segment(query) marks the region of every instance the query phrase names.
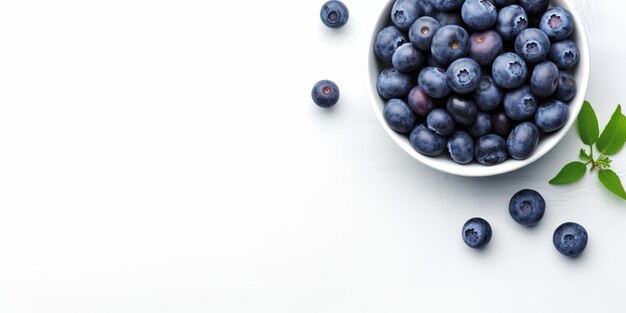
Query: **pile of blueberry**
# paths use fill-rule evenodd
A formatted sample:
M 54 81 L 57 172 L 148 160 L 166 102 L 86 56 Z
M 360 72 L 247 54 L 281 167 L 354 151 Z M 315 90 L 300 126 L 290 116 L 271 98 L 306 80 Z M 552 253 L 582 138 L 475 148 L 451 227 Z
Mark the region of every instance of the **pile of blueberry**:
M 509 212 L 512 218 L 521 225 L 529 227 L 538 224 L 544 215 L 546 208 L 546 203 L 543 197 L 537 191 L 529 189 L 523 189 L 513 195 L 509 203 Z M 588 239 L 588 234 L 584 227 L 576 223 L 568 222 L 557 227 L 553 234 L 552 242 L 555 248 L 561 253 L 566 256 L 575 257 L 581 254 L 586 247 Z M 463 240 L 469 247 L 477 249 L 482 248 L 490 242 L 492 235 L 492 229 L 489 223 L 485 220 L 476 216 L 467 221 L 463 226 L 461 235 Z
M 395 0 L 390 15 L 392 24 L 384 28 L 377 34 L 373 48 L 376 58 L 387 67 L 379 75 L 377 85 L 378 94 L 387 101 L 384 108 L 384 117 L 389 126 L 398 133 L 408 134 L 410 143 L 417 152 L 429 156 L 439 156 L 447 149 L 452 159 L 457 163 L 466 164 L 475 160 L 484 165 L 496 165 L 510 158 L 522 160 L 530 157 L 537 147 L 541 134 L 553 132 L 563 127 L 568 120 L 569 110 L 567 103 L 576 95 L 576 81 L 568 71 L 578 63 L 579 53 L 575 43 L 569 38 L 574 29 L 573 17 L 569 11 L 561 7 L 549 7 L 550 0 Z

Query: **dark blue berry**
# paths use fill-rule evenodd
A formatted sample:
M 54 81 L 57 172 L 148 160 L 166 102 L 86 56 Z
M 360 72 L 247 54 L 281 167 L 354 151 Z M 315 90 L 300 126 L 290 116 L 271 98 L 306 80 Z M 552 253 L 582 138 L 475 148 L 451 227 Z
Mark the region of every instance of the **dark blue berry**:
M 555 231 L 553 235 L 553 243 L 556 249 L 562 254 L 569 257 L 575 257 L 581 254 L 585 250 L 588 240 L 588 234 L 585 228 L 577 223 L 568 222 L 559 226 Z
M 419 15 L 419 8 L 417 0 L 396 0 L 393 5 L 391 11 L 391 20 L 393 24 L 401 30 L 408 31 L 412 24 L 418 19 Z
M 418 19 L 411 27 L 409 31 L 409 38 L 412 44 L 416 47 L 421 50 L 430 52 L 432 38 L 439 28 L 441 27 L 439 22 L 433 18 L 428 16 L 423 16 Z
M 559 74 L 559 82 L 556 90 L 553 94 L 552 97 L 557 100 L 564 101 L 568 101 L 572 99 L 576 94 L 577 90 L 577 86 L 575 77 L 571 74 L 562 70 Z
M 528 74 L 528 70 L 525 62 L 518 54 L 507 52 L 502 54 L 496 58 L 492 66 L 492 76 L 495 82 L 501 87 L 511 89 L 517 88 L 524 84 Z
M 426 122 L 429 129 L 433 131 L 437 134 L 443 136 L 447 136 L 453 132 L 455 128 L 455 122 L 447 111 L 443 109 L 437 108 L 434 109 L 428 114 Z
M 475 154 L 476 160 L 480 163 L 484 165 L 490 166 L 499 164 L 505 161 L 507 157 L 507 149 L 505 140 L 501 137 L 497 135 L 493 134 L 489 134 L 479 138 L 476 143 L 475 150 Z
M 456 163 L 463 164 L 468 164 L 473 160 L 474 156 L 474 140 L 466 131 L 458 130 L 453 133 L 449 137 L 447 142 L 447 146 L 449 153 L 451 157 Z
M 427 128 L 424 124 L 419 124 L 421 125 L 416 126 L 410 134 L 409 140 L 413 148 L 418 152 L 425 155 L 430 156 L 436 156 L 442 154 L 446 147 L 446 139 L 442 136 L 436 134 L 432 131 Z
M 391 64 L 393 55 L 397 49 L 405 43 L 409 42 L 407 37 L 404 34 L 404 33 L 394 26 L 387 26 L 380 31 L 377 35 L 374 45 L 374 51 L 376 58 L 386 64 Z
M 471 126 L 475 121 L 477 114 L 477 108 L 473 100 L 469 98 L 465 97 L 461 97 L 456 95 L 453 95 L 448 98 L 446 105 L 446 108 L 456 123 L 466 126 Z
M 519 0 L 519 5 L 526 11 L 528 15 L 532 15 L 535 16 L 540 14 L 544 12 L 548 7 L 550 3 L 550 0 Z
M 349 12 L 347 7 L 340 1 L 332 0 L 325 3 L 322 7 L 320 11 L 320 17 L 324 25 L 331 28 L 340 28 L 344 26 L 348 22 L 349 16 Z
M 447 81 L 450 88 L 457 93 L 462 94 L 467 94 L 472 92 L 478 88 L 479 86 L 482 74 L 481 67 L 477 62 L 470 58 L 461 58 L 454 61 L 447 69 Z
M 527 84 L 517 89 L 510 91 L 505 94 L 503 102 L 504 111 L 509 118 L 515 121 L 524 121 L 532 119 L 538 107 L 538 102 L 533 94 L 531 89 Z
M 391 128 L 397 132 L 402 133 L 407 133 L 411 131 L 414 127 L 416 123 L 416 118 L 414 114 L 410 109 L 407 104 L 403 101 L 398 99 L 392 99 L 387 102 L 384 109 L 384 117 L 387 123 Z
M 576 45 L 573 41 L 569 40 L 562 40 L 564 41 L 555 42 L 552 46 L 547 57 L 556 64 L 558 68 L 562 70 L 566 70 L 570 69 L 576 65 L 579 59 L 579 51 Z
M 385 69 L 379 76 L 377 83 L 377 88 L 379 95 L 385 99 L 402 98 L 406 96 L 413 86 L 412 82 L 411 75 L 401 72 L 394 68 Z
M 563 127 L 567 122 L 569 114 L 569 110 L 568 106 L 564 103 L 560 101 L 556 100 L 550 100 L 538 106 L 535 116 L 535 124 L 542 132 L 546 133 L 555 131 Z
M 435 106 L 433 99 L 427 94 L 424 91 L 421 86 L 415 86 L 409 93 L 407 98 L 408 104 L 412 111 L 422 117 L 426 117 L 429 113 Z
M 511 132 L 512 123 L 508 116 L 502 111 L 492 113 L 491 119 L 492 123 L 492 129 L 493 133 L 504 138 L 507 138 Z
M 502 89 L 496 85 L 492 77 L 487 75 L 483 75 L 480 82 L 478 88 L 474 91 L 473 98 L 478 108 L 483 111 L 490 111 L 495 109 L 501 104 L 503 99 L 504 93 Z
M 312 100 L 313 98 L 314 103 L 323 108 L 329 108 L 335 105 L 338 101 L 340 96 L 340 92 L 338 86 L 333 82 L 329 80 L 322 80 L 315 84 L 311 92 Z
M 497 10 L 494 4 L 487 0 L 466 0 L 462 6 L 461 15 L 464 22 L 472 29 L 478 31 L 482 31 L 490 28 L 494 26 L 496 22 L 498 14 Z
M 519 33 L 515 41 L 515 51 L 528 63 L 534 64 L 545 60 L 550 50 L 551 45 L 548 36 L 542 31 L 535 28 L 528 28 Z
M 462 232 L 462 236 L 463 240 L 468 246 L 472 248 L 477 249 L 481 248 L 485 246 L 490 242 L 492 235 L 492 229 L 489 223 L 485 220 L 481 218 L 476 217 L 470 219 L 463 225 Z
M 546 204 L 543 197 L 535 190 L 523 189 L 514 194 L 509 203 L 509 212 L 512 218 L 518 223 L 525 226 L 532 226 L 537 224 L 542 218 L 545 212 Z
M 517 5 L 511 5 L 504 7 L 499 11 L 497 20 L 496 25 L 496 29 L 501 36 L 507 40 L 512 40 L 516 38 L 516 36 L 528 26 L 528 17 L 526 13 L 522 7 Z
M 451 90 L 447 83 L 446 71 L 440 68 L 434 67 L 425 67 L 420 73 L 418 77 L 418 85 L 430 96 L 434 98 L 444 98 L 450 94 Z
M 517 125 L 510 134 L 507 140 L 507 148 L 510 156 L 515 159 L 522 160 L 526 159 L 533 154 L 538 144 L 540 133 L 538 128 L 532 123 L 528 122 L 524 122 Z
M 453 61 L 466 55 L 469 48 L 469 35 L 462 27 L 454 25 L 448 25 L 446 26 L 442 26 L 435 34 L 432 39 L 431 52 L 432 56 L 439 62 L 445 64 L 449 64 Z
M 490 133 L 492 128 L 491 117 L 489 114 L 483 112 L 479 112 L 476 117 L 475 123 L 468 128 L 468 133 L 475 138 L 481 137 Z
M 550 61 L 546 61 L 536 65 L 532 72 L 530 82 L 530 86 L 534 94 L 539 97 L 547 97 L 553 94 L 558 86 L 559 78 L 559 71 L 556 65 Z
M 561 7 L 553 7 L 544 12 L 540 20 L 539 27 L 552 41 L 559 41 L 568 38 L 572 33 L 574 29 L 574 19 L 569 11 Z
M 477 61 L 480 65 L 485 66 L 491 65 L 497 56 L 500 55 L 503 50 L 503 42 L 501 36 L 496 32 L 492 30 L 481 32 L 475 32 L 470 36 L 470 40 L 468 54 L 469 57 Z
M 425 57 L 424 53 L 416 48 L 410 43 L 405 43 L 404 45 L 400 46 L 392 56 L 392 63 L 393 67 L 402 72 L 412 72 L 417 70 L 425 61 Z

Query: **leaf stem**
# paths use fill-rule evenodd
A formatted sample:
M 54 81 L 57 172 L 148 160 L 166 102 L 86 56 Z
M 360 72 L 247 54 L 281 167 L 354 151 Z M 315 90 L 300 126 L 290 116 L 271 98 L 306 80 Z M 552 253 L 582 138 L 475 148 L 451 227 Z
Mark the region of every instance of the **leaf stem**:
M 590 169 L 590 172 L 594 172 L 593 171 L 597 166 L 597 164 L 594 158 L 593 154 L 594 150 L 592 145 L 589 145 L 590 151 L 590 161 L 592 165 Z

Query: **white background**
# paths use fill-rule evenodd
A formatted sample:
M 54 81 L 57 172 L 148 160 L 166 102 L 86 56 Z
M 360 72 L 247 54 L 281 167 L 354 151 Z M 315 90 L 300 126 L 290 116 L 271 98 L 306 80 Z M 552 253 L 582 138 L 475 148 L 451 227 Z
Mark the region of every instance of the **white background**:
M 546 182 L 563 164 L 575 159 L 581 144 L 574 130 L 550 153 L 526 169 L 498 177 L 473 179 L 439 173 L 419 164 L 395 146 L 375 120 L 366 97 L 364 47 L 373 23 L 385 1 L 345 1 L 352 12 L 347 28 L 337 31 L 324 28 L 318 19 L 322 1 L 193 1 L 189 0 L 25 1 L 2 1 L 0 5 L 0 312 L 14 313 L 37 312 L 286 312 L 623 312 L 626 283 L 626 204 L 603 189 L 592 175 L 571 186 L 553 187 Z M 626 100 L 624 40 L 626 5 L 621 0 L 582 1 L 577 1 L 591 42 L 591 82 L 587 94 L 603 126 L 618 103 Z M 507 214 L 509 196 L 521 188 L 535 188 L 547 198 L 547 212 L 541 223 L 531 230 L 519 226 Z M 591 235 L 586 252 L 573 261 L 558 254 L 550 242 L 554 227 L 567 220 L 582 223 Z M 473 215 L 489 219 L 495 232 L 489 248 L 480 252 L 465 247 L 459 235 L 462 223 Z M 341 101 L 333 110 L 320 110 L 310 102 L 310 89 L 318 79 L 336 80 L 342 91 Z M 615 157 L 614 170 L 626 178 L 626 151 Z

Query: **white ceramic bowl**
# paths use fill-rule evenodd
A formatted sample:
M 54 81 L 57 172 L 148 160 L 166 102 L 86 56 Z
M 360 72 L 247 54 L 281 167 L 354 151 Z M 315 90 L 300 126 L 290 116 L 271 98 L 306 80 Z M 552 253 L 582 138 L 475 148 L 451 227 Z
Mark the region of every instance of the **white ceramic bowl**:
M 519 169 L 537 160 L 551 150 L 566 134 L 573 125 L 584 101 L 588 83 L 590 70 L 589 59 L 589 48 L 586 33 L 581 22 L 581 18 L 572 2 L 568 0 L 552 0 L 551 6 L 560 6 L 570 10 L 575 20 L 575 29 L 571 38 L 577 45 L 580 52 L 580 59 L 575 68 L 571 71 L 576 78 L 577 88 L 577 94 L 569 103 L 569 118 L 565 126 L 558 131 L 547 135 L 542 134 L 537 149 L 531 157 L 525 160 L 516 160 L 509 158 L 503 163 L 492 166 L 485 166 L 476 162 L 466 165 L 457 164 L 447 155 L 447 151 L 439 157 L 431 157 L 420 154 L 413 149 L 406 135 L 397 133 L 388 126 L 383 116 L 383 110 L 385 102 L 377 93 L 376 84 L 379 75 L 385 67 L 376 58 L 373 52 L 373 47 L 377 32 L 390 24 L 390 11 L 394 1 L 389 0 L 381 10 L 379 17 L 372 31 L 372 36 L 369 42 L 367 58 L 368 66 L 368 95 L 376 117 L 386 132 L 405 152 L 424 164 L 440 171 L 456 175 L 473 177 L 490 176 L 506 173 Z

